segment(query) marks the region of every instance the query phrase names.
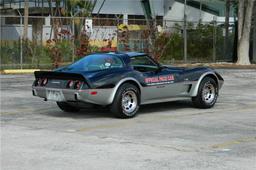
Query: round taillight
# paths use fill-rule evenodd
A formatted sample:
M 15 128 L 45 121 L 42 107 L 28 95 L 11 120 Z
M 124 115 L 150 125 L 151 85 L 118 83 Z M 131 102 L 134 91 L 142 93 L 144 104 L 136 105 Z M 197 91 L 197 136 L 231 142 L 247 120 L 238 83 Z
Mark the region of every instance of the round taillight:
M 74 85 L 74 81 L 73 80 L 69 80 L 66 87 L 69 88 L 70 88 Z
M 49 79 L 46 78 L 42 79 L 41 84 L 43 86 L 45 86 L 47 84 L 48 80 Z
M 82 82 L 78 81 L 76 81 L 74 87 L 74 89 L 80 89 L 82 84 Z

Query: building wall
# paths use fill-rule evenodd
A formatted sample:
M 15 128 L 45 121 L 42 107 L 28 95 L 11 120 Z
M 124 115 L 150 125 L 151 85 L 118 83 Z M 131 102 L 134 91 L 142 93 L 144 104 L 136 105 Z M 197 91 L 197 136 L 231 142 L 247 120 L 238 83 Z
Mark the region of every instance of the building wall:
M 101 10 L 100 11 L 101 14 L 119 14 L 138 15 L 144 15 L 142 6 L 140 0 L 106 0 Z M 154 9 L 152 9 L 155 15 L 162 16 L 164 15 L 164 1 L 166 0 L 150 0 L 151 5 L 152 3 L 153 8 Z M 99 10 L 101 5 L 104 0 L 97 0 L 96 6 L 95 7 L 93 11 L 93 13 L 98 13 Z
M 184 10 L 184 4 L 173 0 L 149 0 L 153 7 L 153 13 L 158 16 L 163 16 L 163 19 L 168 21 L 164 23 L 164 27 L 172 27 L 177 21 L 181 25 L 183 24 Z M 106 0 L 100 12 L 102 14 L 123 14 L 124 18 L 128 19 L 127 15 L 144 15 L 142 6 L 140 0 Z M 19 25 L 5 25 L 1 17 L 1 33 L 2 39 L 6 39 L 15 40 L 19 39 L 20 35 L 20 29 Z M 93 39 L 107 39 L 109 38 L 104 36 L 111 34 L 116 31 L 116 27 L 104 27 L 101 26 L 99 27 L 94 26 L 94 30 L 92 34 Z M 187 20 L 190 22 L 198 22 L 200 15 L 200 10 L 193 7 L 187 6 Z M 44 41 L 50 38 L 50 32 L 51 28 L 49 20 L 49 17 L 46 17 L 45 24 L 43 27 L 42 37 Z M 201 14 L 202 22 L 211 22 L 215 16 L 215 15 L 202 11 Z M 97 3 L 94 9 L 93 13 L 97 13 L 103 1 L 104 0 L 97 0 Z M 32 40 L 32 27 L 30 24 L 28 33 L 31 40 Z M 225 19 L 222 17 L 217 17 L 217 21 L 219 19 Z M 23 26 L 21 30 L 23 30 Z
M 182 3 L 171 1 L 173 2 L 168 4 L 171 9 L 165 14 L 164 19 L 167 20 L 173 20 L 182 21 L 184 17 L 184 4 Z M 189 6 L 186 7 L 187 21 L 192 22 L 198 22 L 200 18 L 200 10 L 196 8 Z M 202 11 L 201 12 L 201 17 L 203 22 L 208 22 L 212 21 L 215 15 Z
M 21 38 L 23 34 L 23 30 L 24 28 L 22 24 L 22 26 L 18 25 L 14 24 L 16 25 L 1 25 L 1 40 L 19 40 L 20 36 Z M 32 25 L 29 25 L 28 28 L 28 39 L 31 40 L 32 40 Z
M 117 27 L 115 26 L 93 26 L 93 28 L 89 34 L 91 41 L 92 45 L 103 46 L 107 45 L 107 41 L 103 41 L 103 40 L 114 39 L 114 44 L 112 45 L 116 45 L 117 33 Z M 14 24 L 5 24 L 4 20 L 5 19 L 1 18 L 1 34 L 0 36 L 2 41 L 18 41 L 23 34 L 24 25 Z M 51 25 L 47 24 L 48 22 L 46 21 L 42 28 L 42 39 L 44 44 L 48 39 L 50 39 L 51 31 Z M 32 25 L 28 25 L 28 39 L 31 40 L 33 39 L 33 30 Z M 67 25 L 62 25 L 62 29 L 70 30 L 72 32 L 71 30 L 71 26 Z M 52 32 L 52 39 L 54 36 L 54 32 Z M 41 42 L 40 38 L 36 38 L 37 40 Z M 48 17 L 46 20 L 49 19 Z

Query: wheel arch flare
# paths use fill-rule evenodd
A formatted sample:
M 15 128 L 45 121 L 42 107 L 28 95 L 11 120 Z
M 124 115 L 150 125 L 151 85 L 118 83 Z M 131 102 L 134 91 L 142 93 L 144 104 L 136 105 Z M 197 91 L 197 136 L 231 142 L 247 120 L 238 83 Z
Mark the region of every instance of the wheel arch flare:
M 141 84 L 136 79 L 132 77 L 129 77 L 125 78 L 119 81 L 116 85 L 113 90 L 113 92 L 110 97 L 110 99 L 111 103 L 112 103 L 117 92 L 117 91 L 121 85 L 125 84 L 126 83 L 130 83 L 134 85 L 139 89 L 139 93 L 141 94 L 142 88 Z
M 220 81 L 219 79 L 215 72 L 207 72 L 203 74 L 199 77 L 199 78 L 197 82 L 193 85 L 190 91 L 190 96 L 195 97 L 193 96 L 197 96 L 198 90 L 201 82 L 205 77 L 209 77 L 215 80 L 217 84 L 219 89 L 220 89 L 223 83 L 221 79 Z

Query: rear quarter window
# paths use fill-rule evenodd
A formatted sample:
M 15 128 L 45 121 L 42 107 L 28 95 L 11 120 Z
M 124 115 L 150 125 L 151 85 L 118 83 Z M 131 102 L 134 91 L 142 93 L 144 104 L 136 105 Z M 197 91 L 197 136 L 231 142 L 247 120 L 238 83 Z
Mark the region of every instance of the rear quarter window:
M 157 67 L 156 63 L 155 63 L 147 56 L 135 56 L 137 57 L 133 57 L 129 60 L 131 60 L 130 63 L 131 66 L 140 66 L 138 65 L 145 66 L 151 66 L 155 67 L 153 66 Z

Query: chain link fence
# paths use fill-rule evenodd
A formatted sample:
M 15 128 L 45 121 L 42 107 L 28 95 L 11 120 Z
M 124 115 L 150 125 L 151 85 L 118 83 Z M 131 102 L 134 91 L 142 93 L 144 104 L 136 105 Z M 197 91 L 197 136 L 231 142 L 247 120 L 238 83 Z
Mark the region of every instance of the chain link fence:
M 24 17 L 14 16 L 1 16 L 1 69 L 18 68 L 53 68 L 68 64 L 86 55 L 94 52 L 113 51 L 131 51 L 146 52 L 151 54 L 155 58 L 166 64 L 177 63 L 209 62 L 232 61 L 234 40 L 235 34 L 234 23 L 230 24 L 228 37 L 225 38 L 224 23 L 219 23 L 214 20 L 211 22 L 187 22 L 186 31 L 188 36 L 184 37 L 184 21 L 160 20 L 152 20 L 134 19 L 126 20 L 118 18 L 93 18 L 71 17 L 29 17 L 27 26 L 24 30 L 24 21 Z M 187 59 L 184 59 L 184 42 L 187 41 Z M 27 30 L 27 37 L 24 37 L 24 31 Z

